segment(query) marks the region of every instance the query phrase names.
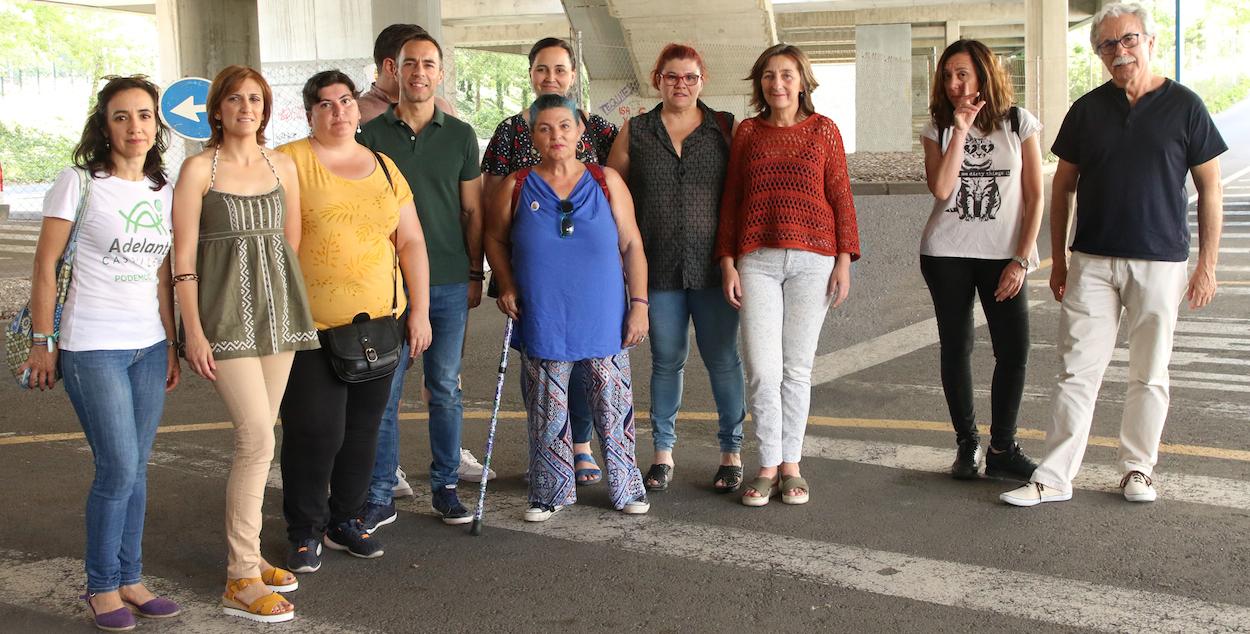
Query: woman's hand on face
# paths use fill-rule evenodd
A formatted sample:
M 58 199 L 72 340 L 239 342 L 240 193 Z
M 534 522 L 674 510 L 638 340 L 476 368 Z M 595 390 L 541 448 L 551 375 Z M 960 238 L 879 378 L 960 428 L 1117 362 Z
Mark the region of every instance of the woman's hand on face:
M 409 349 L 409 358 L 413 359 L 418 355 L 428 349 L 432 341 L 432 329 L 428 315 L 422 316 L 415 316 L 410 314 L 407 323 Z
M 649 329 L 649 318 L 647 305 L 630 301 L 631 305 L 626 318 L 622 344 L 624 348 L 630 348 L 639 345 L 645 338 Z
M 23 371 L 29 371 L 27 385 L 33 389 L 47 390 L 54 388 L 56 380 L 55 373 L 58 351 L 55 347 L 51 352 L 47 350 L 46 346 L 40 345 L 32 345 L 27 361 L 18 368 Z
M 999 283 L 995 292 L 995 301 L 1002 302 L 1013 298 L 1021 291 L 1027 271 L 1016 262 L 1012 261 L 1005 266 L 1000 276 Z
M 969 95 L 965 95 L 959 98 L 955 105 L 953 123 L 954 128 L 961 131 L 966 131 L 970 129 L 980 111 L 985 106 L 985 101 L 980 98 L 980 92 Z
M 849 294 L 851 282 L 850 266 L 849 259 L 840 257 L 835 265 L 829 279 L 827 295 L 833 297 L 832 308 L 837 308 L 845 301 Z
M 165 387 L 165 392 L 170 392 L 179 384 L 181 375 L 180 362 L 178 356 L 177 346 L 172 345 L 167 345 L 168 360 Z
M 216 367 L 212 352 L 211 346 L 203 334 L 194 335 L 187 332 L 184 350 L 185 358 L 193 371 L 200 376 L 211 381 L 215 381 L 215 373 Z
M 520 315 L 518 300 L 515 289 L 509 289 L 505 290 L 501 289 L 498 297 L 496 301 L 497 306 L 501 312 L 514 320 L 518 320 Z

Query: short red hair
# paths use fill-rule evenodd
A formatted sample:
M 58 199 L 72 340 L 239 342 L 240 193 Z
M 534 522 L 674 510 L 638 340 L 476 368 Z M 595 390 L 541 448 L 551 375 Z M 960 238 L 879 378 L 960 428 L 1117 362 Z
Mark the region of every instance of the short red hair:
M 669 62 L 675 60 L 693 60 L 698 65 L 701 75 L 707 75 L 703 59 L 699 53 L 692 47 L 688 45 L 675 43 L 668 43 L 661 51 L 651 74 L 651 83 L 654 89 L 659 90 L 659 80 L 662 69 Z

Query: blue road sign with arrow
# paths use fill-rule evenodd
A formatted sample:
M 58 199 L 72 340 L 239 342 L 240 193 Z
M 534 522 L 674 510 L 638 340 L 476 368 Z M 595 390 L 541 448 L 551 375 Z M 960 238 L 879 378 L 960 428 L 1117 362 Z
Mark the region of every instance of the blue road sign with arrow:
M 175 133 L 189 140 L 204 141 L 211 136 L 211 128 L 206 111 L 206 106 L 210 83 L 207 79 L 195 77 L 187 77 L 179 80 L 169 85 L 162 94 L 160 106 L 162 117 Z

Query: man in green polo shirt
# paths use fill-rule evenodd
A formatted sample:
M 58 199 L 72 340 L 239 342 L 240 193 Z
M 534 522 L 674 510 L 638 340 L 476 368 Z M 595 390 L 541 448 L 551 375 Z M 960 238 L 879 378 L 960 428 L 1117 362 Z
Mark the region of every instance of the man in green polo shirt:
M 425 237 L 430 269 L 430 319 L 434 341 L 423 355 L 424 385 L 428 391 L 429 433 L 433 460 L 431 466 L 432 505 L 447 524 L 470 523 L 472 514 L 459 502 L 456 492 L 463 410 L 459 382 L 462 348 L 469 309 L 480 304 L 483 274 L 481 185 L 476 134 L 468 124 L 439 110 L 435 105 L 435 90 L 443 78 L 441 46 L 428 33 L 418 32 L 402 40 L 395 55 L 400 102 L 363 126 L 357 140 L 392 159 L 410 186 Z M 397 418 L 405 368 L 403 363 L 393 376 L 390 402 L 381 423 L 373 478 L 364 523 L 368 531 L 393 521 L 396 515 L 392 494 L 398 460 Z

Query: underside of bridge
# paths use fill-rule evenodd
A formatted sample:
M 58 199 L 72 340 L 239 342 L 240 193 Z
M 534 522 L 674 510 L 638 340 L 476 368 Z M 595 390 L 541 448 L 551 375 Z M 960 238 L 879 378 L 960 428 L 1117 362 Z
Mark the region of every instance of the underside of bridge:
M 155 14 L 178 58 L 162 73 L 172 78 L 225 60 L 262 62 L 370 58 L 373 34 L 387 23 L 415 20 L 435 32 L 444 46 L 525 54 L 533 42 L 548 35 L 569 36 L 578 44 L 590 85 L 588 105 L 617 120 L 656 100 L 648 78 L 657 53 L 669 41 L 692 43 L 701 51 L 708 67 L 704 95 L 711 104 L 748 116 L 747 85 L 742 79 L 760 50 L 779 41 L 797 44 L 818 64 L 855 64 L 856 126 L 861 149 L 904 150 L 913 147 L 917 123 L 923 120 L 936 58 L 948 43 L 960 38 L 980 39 L 996 51 L 1012 74 L 1023 105 L 1040 116 L 1050 138 L 1067 108 L 1066 59 L 1068 30 L 1085 23 L 1106 0 L 681 0 L 300 0 L 154 0 L 64 0 L 53 4 L 71 4 Z M 244 38 L 220 38 L 214 34 L 238 29 L 238 16 L 254 9 L 260 60 L 229 50 L 257 44 Z

